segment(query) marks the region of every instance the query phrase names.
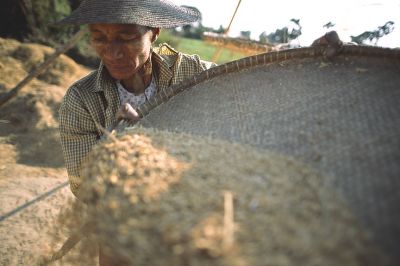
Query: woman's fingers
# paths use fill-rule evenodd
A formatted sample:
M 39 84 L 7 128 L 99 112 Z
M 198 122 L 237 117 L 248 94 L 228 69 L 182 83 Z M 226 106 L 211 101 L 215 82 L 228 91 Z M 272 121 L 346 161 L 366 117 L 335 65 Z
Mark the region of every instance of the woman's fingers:
M 139 118 L 139 116 L 136 110 L 128 103 L 123 103 L 125 104 L 122 104 L 117 112 L 116 118 L 118 119 L 116 120 L 126 119 L 124 120 L 137 121 Z

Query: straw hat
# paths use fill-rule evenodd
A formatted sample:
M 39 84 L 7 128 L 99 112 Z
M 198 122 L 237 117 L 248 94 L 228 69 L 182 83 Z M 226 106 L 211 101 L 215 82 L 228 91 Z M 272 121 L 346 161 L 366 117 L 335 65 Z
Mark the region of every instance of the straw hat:
M 58 25 L 73 24 L 115 23 L 128 24 L 135 24 L 152 27 L 161 28 L 170 28 L 189 24 L 200 19 L 201 15 L 199 12 L 192 8 L 186 7 L 181 7 L 176 5 L 170 1 L 166 0 L 84 0 L 77 9 L 72 12 L 71 15 L 63 19 L 57 23 Z

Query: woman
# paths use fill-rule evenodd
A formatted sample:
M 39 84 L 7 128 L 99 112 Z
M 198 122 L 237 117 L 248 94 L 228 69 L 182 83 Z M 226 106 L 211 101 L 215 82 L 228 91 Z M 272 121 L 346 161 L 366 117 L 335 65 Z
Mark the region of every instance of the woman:
M 209 62 L 202 61 L 197 55 L 187 55 L 176 51 L 166 44 L 153 49 L 152 45 L 156 40 L 160 32 L 160 28 L 167 28 L 185 25 L 196 21 L 201 17 L 198 12 L 190 8 L 177 6 L 166 0 L 84 0 L 78 8 L 68 17 L 60 21 L 59 24 L 88 24 L 90 32 L 91 44 L 101 59 L 99 68 L 71 86 L 65 95 L 59 111 L 61 142 L 72 191 L 79 199 L 79 187 L 81 183 L 80 169 L 82 162 L 90 150 L 99 140 L 103 133 L 101 128 L 109 128 L 116 123 L 123 110 L 128 109 L 130 119 L 137 119 L 137 113 L 133 110 L 161 91 L 177 83 L 214 65 Z

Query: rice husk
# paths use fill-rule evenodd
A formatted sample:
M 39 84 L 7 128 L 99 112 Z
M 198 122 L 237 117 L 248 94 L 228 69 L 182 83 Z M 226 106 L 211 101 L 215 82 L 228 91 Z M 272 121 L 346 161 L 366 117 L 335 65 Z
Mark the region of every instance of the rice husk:
M 85 179 L 81 189 L 82 200 L 88 204 L 84 209 L 72 204 L 61 220 L 71 229 L 76 230 L 76 221 L 94 224 L 88 247 L 99 243 L 104 254 L 120 265 L 341 265 L 386 265 L 386 259 L 374 244 L 370 235 L 363 228 L 339 196 L 327 186 L 327 179 L 305 165 L 290 158 L 223 141 L 173 133 L 141 129 L 128 129 L 125 134 L 111 139 L 96 146 L 91 153 L 82 172 Z M 83 247 L 72 261 L 76 265 L 87 252 Z

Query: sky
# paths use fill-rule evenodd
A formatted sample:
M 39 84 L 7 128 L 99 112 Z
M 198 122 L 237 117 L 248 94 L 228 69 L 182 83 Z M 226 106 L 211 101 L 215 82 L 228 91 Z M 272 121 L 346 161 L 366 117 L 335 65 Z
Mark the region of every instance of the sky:
M 297 41 L 301 46 L 307 46 L 311 44 L 313 40 L 324 34 L 327 30 L 322 26 L 331 21 L 335 26 L 330 30 L 336 30 L 343 41 L 351 41 L 350 35 L 356 36 L 366 31 L 372 31 L 383 25 L 390 20 L 395 22 L 393 32 L 379 39 L 378 45 L 386 47 L 400 47 L 400 0 L 350 0 L 344 1 L 332 0 L 328 1 L 324 0 L 277 0 L 273 1 L 269 0 L 242 0 L 238 11 L 231 27 L 229 34 L 232 38 L 239 35 L 240 31 L 252 31 L 251 39 L 258 40 L 260 34 L 264 31 L 268 33 L 275 32 L 276 29 L 288 26 L 289 28 L 295 24 L 290 22 L 291 18 L 299 19 L 302 26 L 302 34 Z M 202 24 L 206 26 L 217 28 L 221 25 L 226 29 L 239 1 L 240 0 L 173 0 L 173 2 L 179 5 L 185 5 L 197 7 L 202 14 Z

